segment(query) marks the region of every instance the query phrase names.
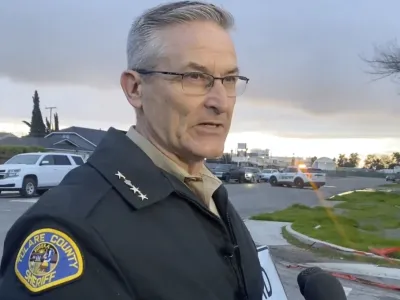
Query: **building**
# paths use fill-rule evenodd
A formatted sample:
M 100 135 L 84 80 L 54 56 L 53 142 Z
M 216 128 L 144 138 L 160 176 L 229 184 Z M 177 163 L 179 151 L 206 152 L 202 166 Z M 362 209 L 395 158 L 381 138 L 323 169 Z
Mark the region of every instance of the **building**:
M 77 154 L 81 155 L 85 159 L 87 159 L 95 149 L 105 135 L 106 131 L 94 129 L 72 126 L 56 132 L 53 132 L 42 138 L 25 136 L 20 138 L 15 136 L 10 136 L 0 139 L 0 146 L 8 145 L 9 146 L 33 146 L 45 148 L 47 150 L 55 152 L 64 152 Z
M 2 140 L 6 138 L 12 137 L 16 137 L 14 134 L 6 132 L 0 132 L 0 140 Z
M 321 157 L 314 161 L 314 162 L 312 165 L 313 168 L 320 168 L 318 169 L 329 171 L 336 170 L 336 162 L 331 159 L 327 157 Z

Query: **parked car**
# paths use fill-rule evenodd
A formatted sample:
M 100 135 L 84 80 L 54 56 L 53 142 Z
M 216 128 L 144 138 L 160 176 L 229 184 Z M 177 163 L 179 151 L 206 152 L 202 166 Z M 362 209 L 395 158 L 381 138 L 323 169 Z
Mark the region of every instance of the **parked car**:
M 0 166 L 0 193 L 3 191 L 17 191 L 24 197 L 32 197 L 37 194 L 40 195 L 52 187 L 57 186 L 69 171 L 80 165 L 84 164 L 82 157 L 78 155 L 63 153 L 54 153 L 46 152 L 44 153 L 29 153 L 19 154 L 13 157 Z
M 272 186 L 293 186 L 299 188 L 307 187 L 311 187 L 314 189 L 318 189 L 326 184 L 326 176 L 321 169 L 313 168 L 300 168 L 293 166 L 294 167 L 289 167 L 281 171 L 272 174 L 269 181 Z
M 276 169 L 263 169 L 262 171 L 261 169 L 260 177 L 260 181 L 268 182 L 270 178 L 270 176 L 274 173 L 278 172 L 278 170 Z
M 234 165 L 228 164 L 218 164 L 212 169 L 213 174 L 221 180 L 228 182 L 230 181 L 231 177 L 231 171 L 232 171 L 238 168 Z
M 240 182 L 238 183 L 243 183 L 248 182 L 255 183 L 260 182 L 261 174 L 259 169 L 254 167 L 239 167 L 241 168 L 237 168 L 230 171 L 230 179 L 233 180 Z
M 392 183 L 400 182 L 400 173 L 395 173 L 397 174 L 391 174 L 386 176 L 386 181 L 389 182 L 394 182 Z

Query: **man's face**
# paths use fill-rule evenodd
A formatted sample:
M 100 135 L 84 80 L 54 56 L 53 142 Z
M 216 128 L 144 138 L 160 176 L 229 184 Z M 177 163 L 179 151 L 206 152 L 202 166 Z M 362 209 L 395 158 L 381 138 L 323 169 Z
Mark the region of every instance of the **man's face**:
M 139 112 L 145 118 L 150 135 L 164 148 L 178 156 L 187 159 L 194 159 L 220 156 L 223 152 L 225 142 L 231 123 L 236 97 L 228 97 L 226 90 L 221 81 L 216 79 L 213 87 L 206 93 L 194 94 L 182 89 L 182 77 L 156 74 L 151 76 L 145 75 L 142 81 Z M 217 25 L 210 22 L 193 22 L 193 23 L 175 26 L 167 29 L 162 32 L 163 39 L 166 43 L 165 51 L 155 70 L 181 73 L 199 71 L 218 77 L 223 77 L 229 75 L 236 75 L 237 65 L 236 55 L 233 43 L 228 33 Z M 206 125 L 210 123 L 219 125 Z

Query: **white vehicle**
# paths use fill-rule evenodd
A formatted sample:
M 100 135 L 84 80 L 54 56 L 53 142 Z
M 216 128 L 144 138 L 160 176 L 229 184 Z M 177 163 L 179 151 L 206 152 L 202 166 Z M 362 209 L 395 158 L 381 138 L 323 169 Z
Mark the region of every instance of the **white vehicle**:
M 263 169 L 261 172 L 260 176 L 260 180 L 263 181 L 268 182 L 272 174 L 278 172 L 278 170 L 274 169 Z
M 52 187 L 57 186 L 68 172 L 78 166 L 84 164 L 82 156 L 64 153 L 54 153 L 46 152 L 44 153 L 26 153 L 16 155 L 0 166 L 0 193 L 3 191 L 18 191 L 24 197 L 32 197 L 36 194 L 40 195 Z
M 270 177 L 269 183 L 273 186 L 293 186 L 299 188 L 307 187 L 311 187 L 314 189 L 318 189 L 326 184 L 326 176 L 321 169 L 313 168 L 307 168 L 289 167 L 280 172 L 273 173 Z

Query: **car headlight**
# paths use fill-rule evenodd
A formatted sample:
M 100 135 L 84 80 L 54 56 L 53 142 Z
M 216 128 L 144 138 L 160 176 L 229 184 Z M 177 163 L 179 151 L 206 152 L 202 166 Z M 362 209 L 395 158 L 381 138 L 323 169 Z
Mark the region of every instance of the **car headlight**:
M 245 176 L 251 177 L 253 174 L 251 173 L 245 173 Z
M 6 177 L 15 177 L 19 176 L 19 174 L 21 170 L 22 169 L 12 169 L 8 170 L 6 174 L 7 174 Z

